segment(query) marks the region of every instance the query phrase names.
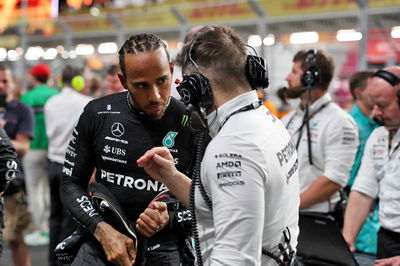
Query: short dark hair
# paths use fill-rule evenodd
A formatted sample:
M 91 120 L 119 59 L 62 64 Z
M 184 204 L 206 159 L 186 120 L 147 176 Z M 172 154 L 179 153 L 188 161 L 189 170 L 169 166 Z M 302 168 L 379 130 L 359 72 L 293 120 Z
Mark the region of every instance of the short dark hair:
M 63 68 L 62 73 L 62 82 L 65 84 L 63 85 L 67 84 L 71 85 L 71 83 L 72 79 L 76 76 L 81 75 L 81 70 L 77 68 L 70 65 L 67 65 Z
M 204 27 L 197 32 L 192 42 L 186 43 L 177 57 L 179 62 L 183 62 L 181 67 L 184 71 L 195 67 L 194 62 L 201 68 L 204 68 L 208 77 L 212 79 L 223 88 L 229 88 L 232 84 L 240 82 L 241 83 L 248 82 L 245 73 L 245 67 L 247 56 L 247 51 L 244 43 L 241 37 L 229 27 L 217 26 L 212 27 Z
M 113 76 L 117 74 L 119 71 L 120 73 L 120 67 L 118 65 L 114 64 L 110 66 L 107 71 L 107 74 Z
M 349 81 L 349 86 L 351 94 L 353 98 L 353 100 L 356 100 L 355 89 L 360 87 L 363 92 L 366 89 L 368 80 L 374 72 L 373 70 L 368 70 L 366 71 L 359 71 L 352 75 Z
M 124 76 L 126 75 L 125 68 L 125 53 L 135 54 L 144 52 L 149 51 L 154 51 L 160 48 L 164 49 L 167 55 L 168 61 L 170 61 L 170 57 L 167 48 L 166 44 L 157 36 L 153 34 L 143 33 L 131 36 L 128 40 L 127 39 L 119 51 L 119 63 L 121 71 Z
M 301 68 L 304 70 L 309 68 L 313 66 L 317 68 L 319 72 L 320 78 L 317 82 L 315 86 L 323 90 L 327 90 L 332 79 L 334 74 L 335 65 L 333 57 L 324 51 L 322 50 L 315 50 L 315 60 L 306 60 L 309 54 L 309 50 L 302 50 L 297 52 L 293 59 L 293 62 L 301 62 Z

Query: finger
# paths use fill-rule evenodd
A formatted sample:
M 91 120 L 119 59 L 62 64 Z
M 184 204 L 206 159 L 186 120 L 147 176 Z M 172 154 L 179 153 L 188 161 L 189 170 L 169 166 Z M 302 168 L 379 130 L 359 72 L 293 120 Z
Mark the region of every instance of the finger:
M 167 204 L 164 202 L 154 202 L 152 206 L 153 208 L 158 210 L 158 211 L 162 212 L 167 210 Z
M 148 163 L 148 161 L 152 159 L 155 154 L 160 154 L 164 155 L 169 153 L 168 149 L 164 147 L 155 147 L 149 150 L 137 160 L 138 165 L 140 166 L 140 164 L 144 163 Z
M 132 239 L 128 239 L 126 242 L 127 251 L 129 256 L 130 265 L 133 265 L 135 263 L 136 255 L 136 251 L 135 247 L 134 242 Z
M 137 223 L 136 228 L 140 233 L 146 237 L 150 237 L 157 232 L 156 231 L 156 230 L 151 229 L 151 228 L 140 220 L 138 220 Z

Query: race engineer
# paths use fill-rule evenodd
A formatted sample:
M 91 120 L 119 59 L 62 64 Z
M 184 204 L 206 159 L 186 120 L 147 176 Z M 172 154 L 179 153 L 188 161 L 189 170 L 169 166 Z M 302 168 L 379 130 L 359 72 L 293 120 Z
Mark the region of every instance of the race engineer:
M 148 237 L 143 265 L 192 265 L 193 256 L 187 253 L 185 237 L 181 233 L 188 230 L 188 220 L 191 216 L 182 208 L 171 208 L 160 201 L 151 208 L 146 208 L 155 196 L 166 188 L 163 184 L 150 178 L 143 169 L 137 166 L 136 161 L 143 153 L 152 147 L 163 145 L 173 154 L 176 167 L 186 174 L 190 174 L 197 130 L 203 127 L 188 116 L 184 104 L 170 96 L 171 78 L 174 68 L 165 44 L 160 38 L 152 34 L 137 34 L 126 40 L 119 52 L 119 62 L 122 73 L 118 73 L 120 80 L 127 91 L 109 95 L 92 101 L 86 106 L 73 132 L 71 141 L 67 150 L 64 166 L 64 177 L 62 183 L 62 199 L 71 213 L 93 236 L 82 245 L 72 265 L 106 265 L 110 262 L 116 265 L 131 265 L 140 260 L 136 255 L 137 241 L 119 232 L 107 223 L 106 217 L 102 217 L 89 200 L 86 188 L 92 172 L 96 168 L 95 181 L 105 185 L 118 201 L 128 219 L 142 235 Z
M 194 229 L 197 265 L 228 265 L 232 266 L 271 265 L 291 265 L 297 244 L 298 228 L 299 194 L 298 165 L 297 154 L 290 136 L 283 125 L 259 100 L 255 89 L 268 87 L 268 74 L 265 60 L 260 57 L 247 54 L 246 46 L 238 34 L 228 27 L 215 26 L 202 28 L 191 42 L 185 45 L 181 53 L 184 78 L 177 89 L 185 102 L 194 106 L 203 114 L 208 126 L 210 134 L 213 138 L 206 148 L 199 172 L 196 164 L 192 181 L 185 174 L 174 167 L 173 154 L 164 147 L 156 147 L 145 153 L 138 162 L 153 178 L 166 184 L 170 191 L 186 205 L 196 210 L 191 212 L 197 218 L 198 240 Z
M 373 131 L 367 141 L 359 171 L 351 190 L 345 216 L 343 235 L 351 250 L 355 249 L 355 241 L 375 199 L 379 195 L 379 221 L 381 226 L 378 232 L 377 255 L 378 260 L 375 265 L 400 265 L 400 185 L 399 181 L 400 172 L 400 66 L 391 66 L 373 73 L 369 80 L 367 89 L 373 104 L 373 116 L 380 126 Z

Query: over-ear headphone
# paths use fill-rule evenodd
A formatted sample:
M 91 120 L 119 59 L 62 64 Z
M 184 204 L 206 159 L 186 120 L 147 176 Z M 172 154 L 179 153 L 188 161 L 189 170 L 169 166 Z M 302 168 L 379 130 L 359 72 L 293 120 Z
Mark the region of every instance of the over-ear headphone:
M 269 85 L 269 78 L 267 65 L 264 59 L 264 58 L 258 56 L 252 55 L 248 55 L 247 57 L 245 69 L 246 76 L 253 90 L 267 88 Z
M 186 105 L 191 104 L 196 107 L 201 107 L 207 109 L 213 105 L 213 100 L 212 91 L 207 78 L 199 72 L 195 72 L 188 75 L 184 75 L 182 80 L 177 87 L 177 90 L 180 95 L 182 100 Z M 246 76 L 253 90 L 254 89 L 258 89 L 267 88 L 269 84 L 268 68 L 265 60 L 261 57 L 253 55 L 248 55 L 246 60 L 245 71 Z M 185 60 L 190 60 L 198 69 L 198 66 L 192 58 L 192 50 L 196 41 L 194 38 L 189 48 Z
M 305 63 L 308 67 L 307 68 L 304 72 L 301 78 L 301 81 L 304 87 L 311 88 L 315 87 L 319 82 L 320 80 L 320 73 L 319 69 L 315 66 L 316 60 L 316 56 L 317 52 L 313 49 L 311 49 L 306 53 Z
M 396 87 L 400 82 L 400 78 L 398 77 L 394 74 L 386 70 L 379 70 L 372 74 L 371 78 L 372 77 L 378 77 L 384 80 L 394 87 Z M 400 106 L 400 90 L 398 90 L 397 93 L 397 101 Z

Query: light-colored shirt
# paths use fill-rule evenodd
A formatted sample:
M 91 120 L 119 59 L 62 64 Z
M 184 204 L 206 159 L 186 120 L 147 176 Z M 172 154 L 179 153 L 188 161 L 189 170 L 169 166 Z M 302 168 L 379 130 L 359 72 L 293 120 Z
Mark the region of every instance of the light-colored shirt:
M 217 116 L 215 122 L 217 130 L 222 124 L 222 129 L 218 132 L 207 147 L 201 166 L 201 180 L 208 195 L 211 199 L 213 208 L 211 212 L 197 188 L 195 195 L 199 234 L 204 265 L 228 265 L 232 266 L 271 265 L 276 265 L 275 261 L 262 253 L 261 249 L 273 250 L 278 244 L 283 242 L 283 232 L 287 226 L 291 234 L 291 246 L 296 249 L 298 233 L 299 185 L 297 169 L 298 165 L 297 154 L 290 136 L 279 119 L 274 116 L 263 106 L 234 114 L 227 120 L 228 115 L 245 106 L 258 101 L 256 92 L 252 91 L 238 96 L 219 107 L 216 112 Z
M 353 190 L 361 192 L 373 198 L 379 194 L 379 219 L 381 226 L 388 230 L 400 233 L 400 184 L 399 180 L 400 174 L 400 130 L 397 130 L 392 139 L 390 152 L 388 139 L 389 133 L 385 127 L 379 127 L 372 132 L 366 144 L 364 154 L 358 174 L 351 190 Z
M 303 122 L 304 112 L 300 107 L 283 117 L 282 120 L 291 135 L 293 140 L 297 144 L 299 139 L 298 153 L 299 161 L 300 192 L 302 193 L 308 189 L 314 181 L 321 176 L 325 176 L 333 182 L 342 186 L 346 186 L 349 176 L 350 170 L 353 165 L 358 146 L 358 134 L 357 127 L 353 118 L 336 104 L 332 102 L 330 95 L 327 93 L 321 97 L 309 106 L 310 122 L 310 135 L 313 165 L 309 161 L 308 142 L 306 124 L 301 131 L 300 129 Z M 322 212 L 326 213 L 334 210 L 335 204 L 339 201 L 340 197 L 339 192 L 335 192 L 329 199 L 309 207 L 304 211 Z
M 84 95 L 68 87 L 64 87 L 60 94 L 54 96 L 47 101 L 44 108 L 46 127 L 46 133 L 49 141 L 48 150 L 48 158 L 52 161 L 63 164 L 67 147 L 71 138 L 72 132 L 85 106 L 92 98 Z

